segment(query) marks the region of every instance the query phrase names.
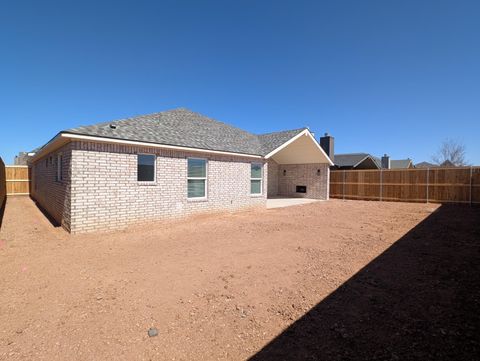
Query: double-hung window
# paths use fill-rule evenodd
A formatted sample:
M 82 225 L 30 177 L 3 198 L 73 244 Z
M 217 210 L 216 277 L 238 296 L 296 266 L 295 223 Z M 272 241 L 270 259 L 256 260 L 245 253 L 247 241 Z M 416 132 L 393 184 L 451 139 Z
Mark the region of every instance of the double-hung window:
M 188 165 L 187 176 L 187 195 L 189 199 L 201 199 L 207 197 L 207 160 L 198 158 L 188 158 L 187 161 Z
M 137 154 L 137 181 L 142 182 L 155 182 L 155 159 L 156 159 L 155 155 L 149 154 Z
M 250 193 L 253 195 L 261 195 L 262 193 L 262 169 L 263 165 L 260 163 L 252 163 L 251 166 Z

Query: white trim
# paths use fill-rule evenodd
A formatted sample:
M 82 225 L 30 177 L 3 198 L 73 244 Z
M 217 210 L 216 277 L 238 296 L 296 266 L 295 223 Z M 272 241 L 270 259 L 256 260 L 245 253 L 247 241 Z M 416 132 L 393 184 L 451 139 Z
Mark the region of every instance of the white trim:
M 252 176 L 250 173 L 250 196 L 263 196 L 263 178 L 264 174 L 263 169 L 264 164 L 262 163 L 257 162 L 253 162 L 251 163 L 250 164 L 250 172 L 251 174 L 253 164 L 254 165 L 260 165 L 261 174 L 260 178 L 252 178 Z M 257 180 L 256 181 L 260 180 L 260 193 L 252 193 L 251 189 L 251 185 L 253 180 Z
M 379 168 L 376 162 L 371 155 L 368 155 L 366 156 L 361 160 L 354 165 L 353 164 L 353 168 L 355 168 L 364 161 L 368 158 L 370 158 L 372 161 L 377 167 L 377 169 L 382 169 L 380 166 Z
M 7 179 L 4 181 L 9 182 L 28 182 L 31 180 L 27 179 Z
M 301 132 L 280 146 L 265 156 L 266 159 L 270 158 L 277 153 L 299 138 L 304 135 L 309 136 L 316 146 L 321 152 L 325 157 L 330 165 L 333 166 L 334 164 L 322 148 L 315 139 L 309 130 L 310 129 L 306 129 Z
M 203 201 L 208 200 L 208 159 L 206 158 L 194 157 L 187 157 L 187 200 L 190 201 Z M 189 177 L 188 174 L 188 160 L 191 159 L 201 160 L 205 161 L 205 177 Z M 203 180 L 205 181 L 204 186 L 205 187 L 204 191 L 205 195 L 202 197 L 189 197 L 188 194 L 188 181 L 191 180 Z
M 22 195 L 30 195 L 30 193 L 8 193 L 5 195 L 9 196 Z
M 149 185 L 156 184 L 157 178 L 156 171 L 157 173 L 157 158 L 156 154 L 146 153 L 139 153 L 135 154 L 137 155 L 137 183 L 141 185 Z M 154 156 L 154 177 L 153 181 L 142 181 L 138 180 L 138 156 L 141 155 Z
M 113 143 L 136 145 L 155 148 L 161 148 L 195 152 L 206 153 L 241 156 L 244 157 L 259 158 L 263 157 L 259 155 L 254 155 L 239 153 L 224 151 L 220 151 L 188 147 L 167 145 L 137 141 L 108 138 L 92 136 L 80 135 L 76 134 L 60 133 L 61 137 L 69 139 L 89 140 L 98 142 Z
M 5 168 L 28 168 L 28 165 L 5 165 Z

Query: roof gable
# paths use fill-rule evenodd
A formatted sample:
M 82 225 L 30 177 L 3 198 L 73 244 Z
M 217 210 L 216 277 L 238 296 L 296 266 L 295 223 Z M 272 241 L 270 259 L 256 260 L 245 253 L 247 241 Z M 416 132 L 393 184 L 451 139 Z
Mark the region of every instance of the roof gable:
M 379 159 L 367 153 L 349 153 L 345 154 L 335 154 L 334 159 L 335 165 L 339 167 L 356 167 L 360 163 L 361 163 L 367 159 L 371 159 L 373 165 L 380 169 Z

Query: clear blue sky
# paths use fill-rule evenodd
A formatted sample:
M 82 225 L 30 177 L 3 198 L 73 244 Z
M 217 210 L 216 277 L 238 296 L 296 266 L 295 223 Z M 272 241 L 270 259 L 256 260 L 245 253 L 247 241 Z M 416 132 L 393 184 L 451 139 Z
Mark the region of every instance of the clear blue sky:
M 0 155 L 10 164 L 18 151 L 31 149 L 43 144 L 62 129 L 135 115 L 155 112 L 182 106 L 256 133 L 309 126 L 318 136 L 327 130 L 336 137 L 336 152 L 369 152 L 378 156 L 386 152 L 394 158 L 412 157 L 415 162 L 428 160 L 445 138 L 450 137 L 465 143 L 470 163 L 480 164 L 480 0 L 422 1 L 239 1 L 36 1 L 2 1 L 0 13 Z

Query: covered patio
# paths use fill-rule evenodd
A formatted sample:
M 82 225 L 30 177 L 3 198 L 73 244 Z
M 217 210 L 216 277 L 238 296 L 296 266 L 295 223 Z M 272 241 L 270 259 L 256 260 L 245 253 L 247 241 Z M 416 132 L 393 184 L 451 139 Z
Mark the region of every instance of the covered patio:
M 306 129 L 267 155 L 268 165 L 268 185 L 267 196 L 269 200 L 267 203 L 267 208 L 273 208 L 299 204 L 309 203 L 316 200 L 327 200 L 329 195 L 329 183 L 330 167 L 333 163 L 324 151 L 308 129 Z M 297 201 L 289 200 L 293 198 Z

